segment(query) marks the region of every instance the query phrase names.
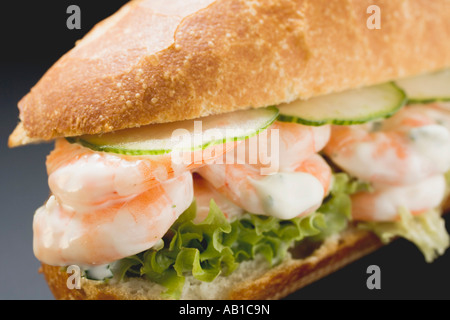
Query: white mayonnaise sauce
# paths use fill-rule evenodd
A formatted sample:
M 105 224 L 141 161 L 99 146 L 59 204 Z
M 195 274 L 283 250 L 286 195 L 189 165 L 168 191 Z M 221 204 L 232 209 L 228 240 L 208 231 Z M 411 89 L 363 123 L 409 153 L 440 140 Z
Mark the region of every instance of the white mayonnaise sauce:
M 324 188 L 318 179 L 311 174 L 300 172 L 295 172 L 285 173 L 281 172 L 276 174 L 268 176 L 259 180 L 248 178 L 256 190 L 258 197 L 265 214 L 281 219 L 291 219 L 300 215 L 321 204 L 324 196 Z
M 102 280 L 106 279 L 111 278 L 113 277 L 112 268 L 112 264 L 105 264 L 107 265 L 103 265 L 92 267 L 88 269 L 83 270 L 85 273 L 88 279 L 95 280 Z

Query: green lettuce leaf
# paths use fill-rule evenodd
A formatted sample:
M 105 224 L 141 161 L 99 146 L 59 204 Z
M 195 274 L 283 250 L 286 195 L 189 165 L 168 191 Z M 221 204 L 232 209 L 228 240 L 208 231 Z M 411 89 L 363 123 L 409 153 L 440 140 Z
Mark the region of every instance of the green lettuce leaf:
M 400 220 L 395 222 L 366 222 L 359 225 L 361 228 L 370 230 L 376 233 L 383 242 L 387 243 L 396 237 L 402 237 L 410 241 L 416 245 L 423 254 L 427 263 L 431 262 L 444 253 L 450 244 L 450 239 L 445 227 L 445 222 L 438 210 L 430 210 L 423 214 L 414 216 L 405 208 L 399 209 Z
M 445 175 L 447 186 L 449 190 L 450 188 L 450 171 L 448 171 Z
M 270 264 L 276 264 L 282 261 L 294 241 L 299 241 L 307 237 L 317 235 L 322 232 L 322 230 L 326 228 L 325 221 L 323 214 L 315 212 L 305 217 L 296 218 L 289 220 L 282 220 L 272 217 L 259 216 L 247 214 L 242 218 L 233 222 L 233 227 L 236 231 L 235 240 L 231 247 L 238 262 L 252 259 L 259 254 L 263 255 Z
M 371 191 L 372 189 L 370 184 L 351 178 L 346 173 L 337 173 L 333 175 L 333 185 L 329 195 L 325 200 L 321 207 L 317 211 L 324 214 L 326 227 L 319 236 L 315 237 L 315 240 L 323 239 L 329 236 L 329 235 L 337 233 L 345 229 L 352 218 L 351 211 L 352 205 L 350 196 L 355 193 L 363 191 Z
M 202 222 L 196 225 L 193 221 L 196 215 L 196 207 L 195 202 L 183 213 L 171 228 L 165 238 L 165 246 L 159 250 L 151 249 L 141 254 L 143 262 L 139 272 L 148 279 L 162 285 L 167 288 L 165 296 L 179 299 L 184 284 L 186 275 L 191 275 L 202 281 L 212 281 L 220 274 L 227 275 L 237 267 L 231 248 L 223 244 L 223 235 L 231 232 L 231 226 L 214 201 L 211 200 L 209 216 Z
M 300 217 L 289 220 L 281 220 L 277 218 L 247 214 L 231 223 L 226 218 L 213 200 L 211 200 L 209 214 L 205 220 L 197 224 L 193 222 L 196 216 L 196 207 L 195 202 L 179 217 L 164 238 L 164 245 L 150 249 L 135 256 L 124 259 L 118 262 L 115 275 L 120 278 L 141 276 L 165 287 L 164 297 L 179 299 L 182 292 L 186 276 L 190 275 L 201 281 L 211 282 L 218 276 L 227 276 L 235 270 L 240 262 L 252 259 L 261 254 L 272 265 L 280 263 L 294 244 L 301 244 L 303 240 L 321 241 L 327 236 L 345 229 L 351 217 L 351 209 L 350 194 L 362 190 L 367 190 L 369 186 L 358 181 L 351 179 L 344 173 L 334 174 L 332 189 L 322 205 L 318 210 L 304 217 Z

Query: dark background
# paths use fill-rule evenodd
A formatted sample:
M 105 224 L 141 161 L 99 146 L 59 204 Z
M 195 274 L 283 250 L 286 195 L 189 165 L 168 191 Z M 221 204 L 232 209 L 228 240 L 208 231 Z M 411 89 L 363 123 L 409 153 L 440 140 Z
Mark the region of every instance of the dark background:
M 0 123 L 0 201 L 1 205 L 0 238 L 0 299 L 49 299 L 53 298 L 42 276 L 38 273 L 39 263 L 34 257 L 32 249 L 32 221 L 34 211 L 46 201 L 48 192 L 45 158 L 52 148 L 51 144 L 28 146 L 11 150 L 7 148 L 7 139 L 18 121 L 17 103 L 57 59 L 74 46 L 76 40 L 80 39 L 97 22 L 112 14 L 126 2 L 124 1 L 71 1 L 55 0 L 51 1 L 10 1 L 6 4 L 2 4 L 0 16 L 0 106 L 1 110 Z M 450 251 L 432 264 L 427 264 L 419 251 L 407 241 L 400 240 L 307 287 L 287 299 L 450 299 L 450 293 L 448 289 L 450 282 Z M 81 30 L 67 30 L 66 25 L 66 9 L 71 3 L 81 7 Z M 378 265 L 381 269 L 381 290 L 369 290 L 366 286 L 367 277 L 366 270 L 369 265 Z

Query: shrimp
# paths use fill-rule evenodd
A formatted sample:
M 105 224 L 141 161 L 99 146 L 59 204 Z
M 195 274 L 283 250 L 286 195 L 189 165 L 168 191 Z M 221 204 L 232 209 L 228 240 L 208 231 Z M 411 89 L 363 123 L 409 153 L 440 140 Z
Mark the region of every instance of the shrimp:
M 439 102 L 435 103 L 431 104 L 431 105 L 440 109 L 445 110 L 449 112 L 450 112 L 450 102 Z
M 331 180 L 331 170 L 327 163 L 316 153 L 324 148 L 330 137 L 331 126 L 310 127 L 292 123 L 275 122 L 267 131 L 267 140 L 261 135 L 251 138 L 244 144 L 238 145 L 231 155 L 233 162 L 219 163 L 204 166 L 195 170 L 219 192 L 238 206 L 253 214 L 270 215 L 283 219 L 288 219 L 309 213 L 320 205 L 330 186 Z M 272 161 L 279 161 L 279 166 L 273 167 L 267 171 L 267 156 L 270 150 Z M 273 153 L 273 143 L 278 151 Z
M 77 144 L 70 144 L 64 138 L 56 141 L 55 150 L 47 157 L 47 169 L 49 177 L 49 185 L 52 195 L 45 205 L 37 210 L 33 221 L 35 254 L 43 263 L 62 266 L 75 263 L 86 267 L 103 265 L 148 249 L 160 240 L 181 213 L 187 209 L 194 199 L 194 190 L 192 172 L 214 162 L 240 144 L 235 142 L 227 143 L 192 152 L 187 157 L 183 154 L 182 163 L 175 163 L 173 153 L 155 156 L 128 156 L 94 151 Z M 329 138 L 330 128 L 312 129 L 298 125 L 280 123 L 275 126 L 282 131 L 282 141 L 286 149 L 297 135 L 305 141 L 294 145 L 294 150 L 301 151 L 297 158 L 305 159 L 324 146 Z M 244 210 L 211 187 L 206 181 L 199 180 L 196 184 L 196 193 L 200 206 L 198 219 L 204 219 L 202 212 L 209 212 L 209 200 L 213 197 L 229 218 L 242 214 Z M 320 197 L 323 197 L 322 177 L 316 178 L 312 175 L 303 172 L 303 180 L 308 181 L 311 190 L 320 189 Z M 306 201 L 301 209 L 294 207 L 296 215 L 316 204 Z M 261 197 L 262 187 L 255 184 L 255 188 Z M 254 180 L 261 184 L 262 177 L 255 175 Z M 287 180 L 291 185 L 298 186 L 291 179 Z M 206 197 L 208 199 L 208 208 L 204 210 Z M 315 171 L 312 167 L 306 170 Z M 279 178 L 287 179 L 280 174 Z
M 443 126 L 449 130 L 450 130 L 450 108 L 450 104 L 433 103 L 424 105 L 419 104 L 406 107 L 393 117 L 386 120 L 383 125 L 384 129 L 394 130 L 398 127 L 408 128 L 413 126 L 417 126 L 430 124 L 437 124 Z
M 298 164 L 323 149 L 330 139 L 331 126 L 327 125 L 316 127 L 306 126 L 294 123 L 276 122 L 265 131 L 256 136 L 250 138 L 238 145 L 232 151 L 225 155 L 226 161 L 221 163 L 230 164 L 249 164 L 264 169 L 265 174 L 271 174 L 280 171 L 293 171 Z M 232 161 L 229 161 L 230 157 Z
M 433 103 L 426 105 L 415 105 L 410 107 L 415 111 L 419 113 L 422 113 L 424 117 L 428 117 L 433 119 L 436 123 L 445 127 L 450 131 L 450 103 Z
M 79 211 L 92 210 L 92 206 L 101 207 L 116 202 L 122 202 L 155 186 L 162 181 L 168 180 L 204 164 L 205 162 L 219 157 L 230 148 L 234 147 L 234 143 L 218 147 L 211 147 L 214 152 L 208 151 L 208 158 L 196 157 L 202 161 L 182 163 L 178 165 L 173 162 L 170 154 L 154 156 L 127 156 L 93 151 L 78 144 L 71 144 L 63 139 L 56 141 L 56 148 L 47 158 L 48 183 L 51 191 L 61 202 L 75 210 Z M 206 155 L 205 151 L 200 150 L 201 153 Z
M 337 165 L 350 174 L 362 180 L 378 185 L 387 185 L 394 186 L 417 183 L 431 176 L 444 173 L 450 169 L 450 132 L 446 127 L 439 124 L 435 118 L 414 107 L 406 107 L 391 118 L 379 123 L 373 123 L 351 126 L 333 126 L 330 141 L 324 150 L 325 154 Z
M 355 220 L 362 221 L 396 221 L 399 217 L 399 209 L 402 208 L 408 209 L 413 215 L 418 215 L 430 209 L 438 207 L 443 201 L 446 195 L 446 182 L 443 175 L 435 175 L 417 183 L 408 185 L 382 188 L 372 193 L 368 192 L 362 192 L 358 193 L 352 197 L 352 216 Z
M 244 213 L 243 209 L 239 207 L 229 200 L 223 195 L 213 188 L 211 184 L 197 174 L 194 174 L 194 196 L 196 203 L 197 209 L 197 213 L 194 222 L 198 223 L 201 222 L 208 216 L 210 208 L 210 203 L 213 198 L 216 204 L 221 210 L 227 218 L 230 221 Z
M 34 223 L 35 233 L 34 247 L 37 255 L 46 263 L 56 265 L 66 265 L 74 262 L 89 265 L 104 264 L 136 253 L 149 248 L 163 236 L 176 219 L 193 202 L 193 183 L 191 170 L 223 156 L 224 153 L 235 147 L 235 141 L 184 154 L 181 162 L 176 162 L 173 153 L 153 156 L 130 156 L 94 151 L 77 144 L 71 144 L 63 139 L 58 139 L 54 150 L 47 158 L 47 169 L 49 176 L 49 185 L 52 195 L 47 204 L 36 211 Z
M 139 253 L 152 247 L 160 240 L 175 221 L 191 204 L 193 200 L 193 181 L 191 172 L 185 172 L 177 177 L 158 183 L 142 193 L 129 198 L 121 202 L 117 202 L 103 207 L 93 207 L 90 211 L 86 210 L 82 212 L 74 210 L 60 202 L 56 196 L 52 195 L 45 206 L 38 209 L 34 217 L 33 224 L 34 236 L 33 247 L 36 257 L 41 261 L 47 264 L 57 266 L 64 266 L 75 264 L 84 267 L 107 264 L 120 259 Z
M 328 191 L 331 183 L 331 170 L 327 163 L 318 154 L 314 154 L 306 160 L 298 164 L 296 168 L 290 172 L 279 172 L 268 176 L 261 175 L 257 167 L 246 164 L 222 165 L 218 164 L 208 165 L 200 168 L 196 171 L 218 191 L 238 206 L 253 214 L 270 215 L 282 219 L 288 219 L 307 214 L 319 207 Z

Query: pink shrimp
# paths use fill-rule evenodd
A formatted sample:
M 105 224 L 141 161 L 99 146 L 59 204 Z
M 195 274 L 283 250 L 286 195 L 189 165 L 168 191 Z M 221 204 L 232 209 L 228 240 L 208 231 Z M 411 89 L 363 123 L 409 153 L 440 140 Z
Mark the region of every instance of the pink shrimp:
M 219 192 L 208 182 L 200 176 L 198 174 L 194 174 L 194 196 L 196 203 L 197 209 L 197 213 L 195 221 L 197 223 L 202 221 L 208 216 L 210 208 L 210 204 L 211 200 L 214 200 L 216 204 L 230 221 L 244 213 L 244 210 L 236 205 Z
M 167 154 L 155 156 L 128 156 L 109 153 L 96 152 L 77 144 L 71 144 L 63 139 L 56 141 L 56 149 L 47 157 L 47 166 L 49 177 L 49 187 L 53 194 L 65 205 L 79 211 L 91 210 L 93 206 L 100 207 L 119 201 L 124 201 L 130 197 L 143 192 L 163 181 L 170 179 L 202 165 L 207 161 L 217 158 L 234 146 L 235 143 L 211 147 L 215 152 L 200 150 L 196 158 L 201 160 L 196 162 L 190 160 L 186 163 L 176 164 L 172 161 L 171 154 Z M 204 153 L 205 158 L 201 158 Z
M 204 150 L 195 151 L 184 157 L 185 162 L 175 163 L 172 154 L 166 154 L 155 156 L 129 156 L 110 153 L 96 152 L 77 144 L 71 144 L 63 139 L 56 141 L 56 149 L 47 157 L 47 168 L 49 176 L 49 185 L 52 195 L 47 204 L 36 212 L 34 223 L 35 234 L 34 245 L 37 257 L 43 262 L 54 265 L 65 265 L 72 263 L 96 265 L 114 261 L 139 252 L 149 248 L 164 235 L 176 219 L 193 202 L 193 183 L 191 170 L 208 162 L 216 159 L 235 146 L 235 142 L 210 147 Z
M 325 149 L 325 153 L 339 166 L 354 176 L 373 184 L 375 192 L 360 192 L 352 197 L 352 215 L 355 220 L 374 221 L 396 221 L 399 217 L 399 209 L 404 208 L 416 215 L 439 206 L 445 197 L 446 184 L 443 174 L 450 169 L 450 131 L 447 126 L 442 125 L 443 116 L 442 111 L 432 105 L 406 107 L 390 118 L 379 124 L 369 124 L 347 127 L 333 127 L 330 143 Z
M 345 171 L 360 179 L 380 185 L 402 185 L 416 183 L 434 175 L 444 173 L 450 169 L 450 132 L 433 118 L 422 111 L 413 107 L 408 107 L 399 111 L 396 115 L 380 124 L 370 124 L 350 126 L 334 126 L 329 144 L 325 147 L 324 152 L 331 160 Z
M 399 210 L 402 208 L 409 210 L 413 215 L 418 215 L 426 211 L 440 206 L 446 195 L 446 183 L 443 175 L 436 175 L 414 184 L 399 186 L 381 188 L 372 193 L 368 192 L 362 192 L 352 196 L 352 215 L 355 220 L 362 221 L 396 221 L 399 217 Z
M 426 105 L 415 105 L 411 106 L 414 111 L 422 114 L 424 118 L 430 118 L 434 120 L 438 124 L 445 127 L 450 131 L 450 103 L 434 103 Z
M 56 196 L 51 196 L 46 205 L 37 210 L 33 220 L 34 238 L 33 246 L 36 257 L 41 261 L 47 264 L 57 266 L 64 266 L 75 264 L 84 267 L 106 264 L 138 253 L 150 248 L 160 240 L 175 221 L 190 205 L 193 200 L 193 186 L 192 175 L 189 171 L 178 176 L 155 185 L 142 193 L 121 202 L 117 202 L 103 207 L 93 207 L 82 212 L 74 210 L 60 202 Z
M 436 102 L 438 103 L 433 103 L 429 105 L 435 107 L 436 107 L 442 110 L 444 110 L 448 112 L 450 112 L 450 102 Z
M 320 205 L 330 186 L 331 180 L 331 170 L 327 163 L 317 154 L 313 154 L 306 160 L 298 164 L 296 168 L 290 172 L 280 172 L 267 176 L 261 175 L 257 167 L 245 164 L 225 165 L 214 164 L 199 168 L 197 172 L 222 194 L 240 207 L 251 213 L 265 215 L 271 215 L 283 219 L 288 219 L 309 213 Z
M 301 162 L 323 149 L 328 142 L 330 138 L 331 127 L 328 125 L 317 127 L 306 126 L 294 123 L 276 122 L 265 131 L 256 136 L 252 137 L 238 145 L 231 151 L 225 155 L 226 160 L 219 164 L 249 164 L 253 166 L 262 169 L 263 174 L 271 174 L 280 171 L 292 171 Z

